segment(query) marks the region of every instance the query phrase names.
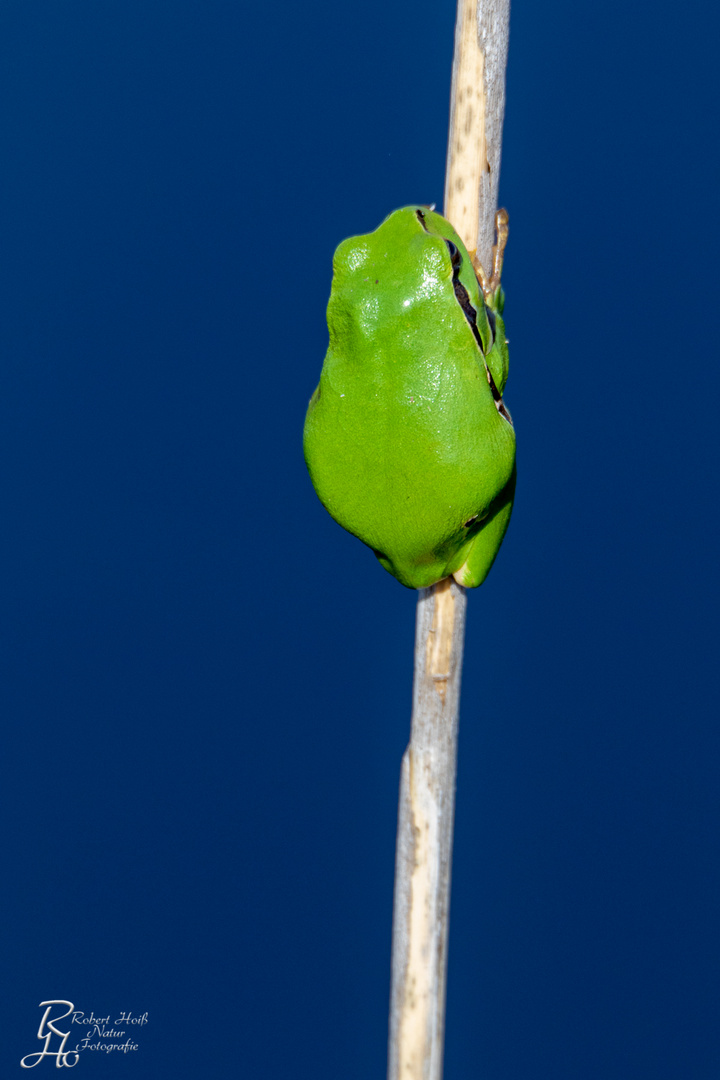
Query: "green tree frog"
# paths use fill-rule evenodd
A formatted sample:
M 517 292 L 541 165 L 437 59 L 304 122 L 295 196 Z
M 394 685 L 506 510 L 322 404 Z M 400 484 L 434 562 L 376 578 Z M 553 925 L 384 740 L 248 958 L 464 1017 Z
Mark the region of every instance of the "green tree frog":
M 509 524 L 515 485 L 515 432 L 502 396 L 508 374 L 508 352 L 502 315 L 504 299 L 500 281 L 508 218 L 504 209 L 495 216 L 498 237 L 491 276 L 473 260 L 450 223 L 429 207 L 411 206 L 395 211 L 373 232 L 344 240 L 335 251 L 333 280 L 327 315 L 330 340 L 319 383 L 309 405 L 304 430 L 304 457 L 318 497 L 336 521 L 371 548 L 383 567 L 409 588 L 427 587 L 450 575 L 462 586 L 475 587 L 485 581 Z

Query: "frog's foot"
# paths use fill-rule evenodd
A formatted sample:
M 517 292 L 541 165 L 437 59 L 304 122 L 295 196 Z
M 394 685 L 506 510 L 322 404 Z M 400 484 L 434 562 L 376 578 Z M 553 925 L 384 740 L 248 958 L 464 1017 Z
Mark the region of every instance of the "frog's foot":
M 497 237 L 497 242 L 493 249 L 493 261 L 492 274 L 488 276 L 478 258 L 476 250 L 471 253 L 472 263 L 486 302 L 490 304 L 500 286 L 505 247 L 507 243 L 509 231 L 509 217 L 506 209 L 500 208 L 495 215 L 495 226 Z

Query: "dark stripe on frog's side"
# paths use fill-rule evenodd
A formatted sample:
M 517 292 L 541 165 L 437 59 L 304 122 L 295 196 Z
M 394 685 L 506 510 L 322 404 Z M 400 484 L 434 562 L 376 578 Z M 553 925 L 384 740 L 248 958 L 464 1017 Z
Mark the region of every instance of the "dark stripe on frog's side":
M 477 327 L 477 312 L 470 302 L 468 293 L 463 284 L 457 279 L 462 263 L 462 256 L 454 243 L 446 240 L 451 256 L 453 268 L 453 285 L 455 296 L 472 331 L 481 353 L 485 355 Z M 498 411 L 512 425 L 512 420 L 509 413 L 503 403 L 502 396 L 497 388 L 487 363 L 484 364 L 490 389 Z M 496 330 L 495 313 L 490 308 L 486 308 L 488 320 L 492 334 L 490 348 L 491 350 L 495 342 Z
M 462 256 L 458 248 L 451 240 L 444 239 L 450 253 L 453 271 L 453 287 L 455 296 L 472 331 L 483 358 L 485 354 L 480 336 L 477 327 L 477 313 L 470 301 L 468 293 L 465 287 L 459 280 L 459 273 L 462 266 Z M 495 383 L 486 361 L 485 368 L 492 395 L 499 413 L 512 425 L 512 419 L 503 402 L 502 397 Z M 489 323 L 492 334 L 491 349 L 495 341 L 496 331 L 495 314 L 490 308 L 486 308 Z M 416 215 L 424 230 L 428 232 L 424 214 L 418 209 Z

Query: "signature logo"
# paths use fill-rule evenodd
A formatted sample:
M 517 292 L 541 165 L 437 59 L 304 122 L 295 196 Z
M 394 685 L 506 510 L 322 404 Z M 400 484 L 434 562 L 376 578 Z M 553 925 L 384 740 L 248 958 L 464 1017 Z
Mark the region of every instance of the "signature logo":
M 55 1063 L 57 1067 L 74 1067 L 78 1062 L 80 1055 L 78 1051 L 66 1051 L 65 1047 L 71 1031 L 61 1031 L 55 1024 L 63 1020 L 73 1012 L 74 1006 L 72 1002 L 59 999 L 50 1001 L 44 1001 L 40 1003 L 40 1007 L 46 1006 L 45 1010 L 38 1029 L 37 1038 L 45 1043 L 42 1050 L 21 1058 L 20 1066 L 27 1069 L 37 1066 L 46 1057 L 56 1059 Z M 51 1017 L 52 1010 L 58 1006 L 67 1006 L 66 1011 Z M 51 1050 L 54 1035 L 61 1040 L 57 1050 Z
M 118 1052 L 126 1053 L 138 1050 L 138 1045 L 131 1037 L 121 1043 L 112 1040 L 120 1039 L 127 1034 L 127 1029 L 115 1030 L 120 1025 L 132 1026 L 134 1035 L 136 1025 L 141 1027 L 148 1023 L 148 1013 L 136 1016 L 130 1011 L 123 1011 L 111 1026 L 110 1015 L 97 1018 L 92 1010 L 88 1016 L 84 1011 L 76 1010 L 72 1002 L 60 998 L 41 1002 L 40 1008 L 46 1007 L 38 1029 L 37 1037 L 44 1045 L 42 1050 L 24 1056 L 20 1062 L 21 1067 L 27 1069 L 36 1067 L 44 1058 L 54 1059 L 55 1067 L 74 1067 L 78 1062 L 83 1051 Z M 74 1047 L 67 1049 L 67 1043 L 71 1036 L 72 1024 L 81 1026 L 75 1029 Z

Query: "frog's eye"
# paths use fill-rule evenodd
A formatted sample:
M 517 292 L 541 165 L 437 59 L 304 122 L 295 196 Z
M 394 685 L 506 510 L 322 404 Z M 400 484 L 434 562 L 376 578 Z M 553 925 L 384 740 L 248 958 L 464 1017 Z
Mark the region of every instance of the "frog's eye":
M 458 248 L 452 241 L 446 239 L 445 241 L 451 257 L 451 262 L 454 270 L 458 270 L 462 264 L 462 257 Z

